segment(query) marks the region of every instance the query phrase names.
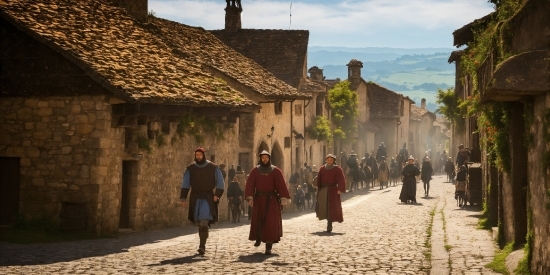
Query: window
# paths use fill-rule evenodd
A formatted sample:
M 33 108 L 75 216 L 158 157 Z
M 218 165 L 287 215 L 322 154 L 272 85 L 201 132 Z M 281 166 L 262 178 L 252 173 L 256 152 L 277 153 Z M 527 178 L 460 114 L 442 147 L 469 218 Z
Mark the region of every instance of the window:
M 290 148 L 291 146 L 291 138 L 289 137 L 284 137 L 284 147 L 286 148 Z
M 296 106 L 295 104 L 295 115 L 297 116 L 301 116 L 302 114 L 302 106 L 301 104 L 297 104 Z
M 323 103 L 318 101 L 316 103 L 316 116 L 323 116 Z
M 275 113 L 276 115 L 281 114 L 282 114 L 282 108 L 283 110 L 282 106 L 283 106 L 282 102 L 275 102 L 274 105 L 275 109 Z
M 162 121 L 161 124 L 161 131 L 165 134 L 170 134 L 170 122 L 168 121 Z
M 400 111 L 400 116 L 404 116 L 404 104 L 405 104 L 404 100 L 401 100 Z

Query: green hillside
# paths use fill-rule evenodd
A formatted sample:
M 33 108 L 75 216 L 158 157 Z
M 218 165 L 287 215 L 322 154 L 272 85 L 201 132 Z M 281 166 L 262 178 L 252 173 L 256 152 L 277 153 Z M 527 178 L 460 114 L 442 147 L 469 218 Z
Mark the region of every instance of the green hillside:
M 453 87 L 455 83 L 455 65 L 447 62 L 451 49 L 447 52 L 438 52 L 422 54 L 403 54 L 404 49 L 398 49 L 394 52 L 365 53 L 365 50 L 355 53 L 348 51 L 342 51 L 338 47 L 339 51 L 331 52 L 325 50 L 310 53 L 308 57 L 308 66 L 312 66 L 318 64 L 326 64 L 322 66 L 316 65 L 324 70 L 324 74 L 327 79 L 333 79 L 338 78 L 343 79 L 347 79 L 347 68 L 346 64 L 353 58 L 357 59 L 363 62 L 362 76 L 365 80 L 375 82 L 389 89 L 410 97 L 419 105 L 421 98 L 426 98 L 428 103 L 427 108 L 434 112 L 437 107 L 435 104 L 435 95 L 438 88 L 445 89 L 449 87 Z M 407 49 L 419 52 L 426 52 L 431 49 Z M 343 61 L 339 64 L 327 64 L 329 63 L 335 63 L 336 60 Z M 366 60 L 361 60 L 360 56 L 366 58 Z M 400 56 L 393 58 L 391 57 L 396 55 Z M 375 49 L 381 51 L 379 47 Z

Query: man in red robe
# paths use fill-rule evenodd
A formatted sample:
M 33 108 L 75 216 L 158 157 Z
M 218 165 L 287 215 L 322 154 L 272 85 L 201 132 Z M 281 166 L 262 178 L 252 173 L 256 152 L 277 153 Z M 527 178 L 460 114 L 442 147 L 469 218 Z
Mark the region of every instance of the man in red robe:
M 265 244 L 265 254 L 270 256 L 273 243 L 279 242 L 282 235 L 282 228 L 281 205 L 285 205 L 290 197 L 288 189 L 281 170 L 271 164 L 270 158 L 270 154 L 264 150 L 259 154 L 261 163 L 251 171 L 246 182 L 245 191 L 245 196 L 249 204 L 252 208 L 252 217 L 250 229 L 249 240 L 255 241 L 254 246 L 259 246 L 263 241 Z
M 327 232 L 332 232 L 332 222 L 343 222 L 343 216 L 340 195 L 341 193 L 345 193 L 346 187 L 346 183 L 343 171 L 339 166 L 335 165 L 336 156 L 329 154 L 326 158 L 326 163 L 319 171 L 317 178 L 318 194 L 316 211 L 317 217 L 321 220 L 327 219 Z

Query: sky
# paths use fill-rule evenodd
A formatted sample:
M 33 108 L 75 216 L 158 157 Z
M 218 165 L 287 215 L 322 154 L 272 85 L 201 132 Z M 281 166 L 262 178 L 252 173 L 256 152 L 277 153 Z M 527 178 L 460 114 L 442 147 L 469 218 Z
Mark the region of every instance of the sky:
M 297 29 L 310 31 L 309 46 L 332 46 L 362 48 L 367 47 L 416 48 L 444 47 L 453 48 L 452 32 L 468 23 L 493 11 L 492 5 L 486 0 L 334 0 L 304 0 L 294 1 L 272 0 L 241 0 L 243 9 L 241 16 L 243 28 L 264 29 Z M 226 2 L 221 0 L 148 0 L 148 7 L 156 16 L 193 26 L 199 26 L 209 30 L 224 28 L 225 8 Z

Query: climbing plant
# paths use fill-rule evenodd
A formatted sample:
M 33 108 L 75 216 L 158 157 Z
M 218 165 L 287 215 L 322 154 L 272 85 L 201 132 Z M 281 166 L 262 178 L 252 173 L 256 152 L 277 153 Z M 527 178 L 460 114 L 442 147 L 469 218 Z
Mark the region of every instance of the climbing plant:
M 330 106 L 332 110 L 332 117 L 335 127 L 333 131 L 334 138 L 342 140 L 352 141 L 356 134 L 357 130 L 357 126 L 356 119 L 358 115 L 358 101 L 357 94 L 349 88 L 349 81 L 345 80 L 335 85 L 328 93 L 328 98 Z
M 333 135 L 331 127 L 330 122 L 326 117 L 322 116 L 318 116 L 316 117 L 315 118 L 314 123 L 307 128 L 307 132 L 311 137 L 316 139 L 318 141 L 326 141 L 329 145 L 331 144 L 333 139 Z
M 193 137 L 198 144 L 204 142 L 205 135 L 211 135 L 216 139 L 223 140 L 224 126 L 216 121 L 214 118 L 199 116 L 192 114 L 187 114 L 179 119 L 175 135 L 177 138 L 172 137 L 171 141 L 173 145 L 177 140 L 187 134 Z

